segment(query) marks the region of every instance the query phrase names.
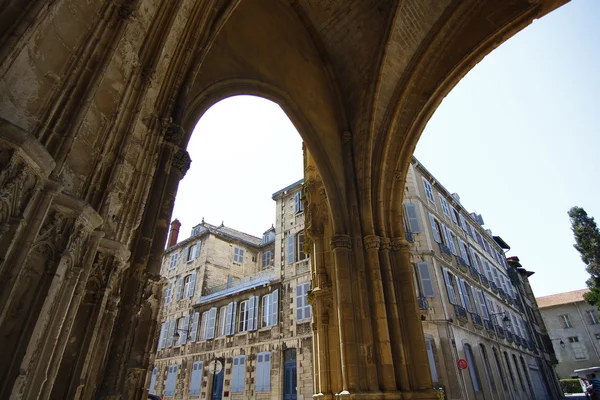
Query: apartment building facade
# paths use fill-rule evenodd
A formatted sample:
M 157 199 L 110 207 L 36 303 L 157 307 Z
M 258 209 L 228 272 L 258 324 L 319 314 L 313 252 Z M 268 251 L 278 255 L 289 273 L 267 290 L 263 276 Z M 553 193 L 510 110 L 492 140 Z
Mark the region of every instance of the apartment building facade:
M 305 399 L 313 396 L 311 309 L 308 303 L 310 284 L 310 260 L 304 252 L 304 216 L 301 198 L 302 180 L 273 194 L 276 205 L 276 224 L 259 239 L 233 230 L 203 223 L 194 228 L 192 237 L 168 247 L 162 271 L 167 281 L 160 339 L 149 386 L 151 392 L 180 399 Z M 447 399 L 554 399 L 562 396 L 552 365 L 554 360 L 551 346 L 540 316 L 528 281 L 530 274 L 514 259 L 507 261 L 504 252 L 509 247 L 501 238 L 484 229 L 482 217 L 466 212 L 458 197 L 447 192 L 417 160 L 413 159 L 407 178 L 404 207 L 406 237 L 412 242 L 411 259 L 432 377 L 435 384 Z
M 552 357 L 544 346 L 525 310 L 527 300 L 516 275 L 511 279 L 509 265 L 503 252 L 510 248 L 501 238 L 484 229 L 482 216 L 464 210 L 457 195 L 450 193 L 414 158 L 407 177 L 404 207 L 407 238 L 412 242 L 411 257 L 415 272 L 415 282 L 433 382 L 445 393 L 445 399 L 552 399 L 562 397 L 551 363 Z
M 573 370 L 595 367 L 600 367 L 600 320 L 597 308 L 586 303 L 582 297 L 588 290 L 588 288 L 536 298 L 543 319 L 548 329 L 558 362 L 556 371 L 560 378 L 569 378 L 575 376 Z
M 276 224 L 259 238 L 222 226 L 216 226 L 203 222 L 193 228 L 191 237 L 178 243 L 170 236 L 161 271 L 166 280 L 160 335 L 149 383 L 149 392 L 159 394 L 165 398 L 190 399 L 282 399 L 290 400 L 311 398 L 313 393 L 311 307 L 308 303 L 308 294 L 310 287 L 309 258 L 304 252 L 304 218 L 301 198 L 302 180 L 273 194 L 276 205 Z M 173 233 L 178 231 L 178 222 L 174 221 Z

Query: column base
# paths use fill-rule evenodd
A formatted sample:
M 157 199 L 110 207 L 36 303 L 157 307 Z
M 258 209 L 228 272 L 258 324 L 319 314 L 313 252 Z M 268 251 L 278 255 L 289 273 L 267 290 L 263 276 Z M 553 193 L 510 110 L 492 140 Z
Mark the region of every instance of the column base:
M 321 393 L 311 396 L 315 399 L 321 400 L 330 399 L 334 400 L 339 399 L 366 399 L 389 400 L 407 400 L 411 399 L 420 400 L 438 400 L 439 398 L 437 392 L 432 389 L 428 390 L 415 392 L 416 391 L 400 391 L 378 392 L 364 392 L 362 393 L 345 391 L 335 394 L 325 394 Z

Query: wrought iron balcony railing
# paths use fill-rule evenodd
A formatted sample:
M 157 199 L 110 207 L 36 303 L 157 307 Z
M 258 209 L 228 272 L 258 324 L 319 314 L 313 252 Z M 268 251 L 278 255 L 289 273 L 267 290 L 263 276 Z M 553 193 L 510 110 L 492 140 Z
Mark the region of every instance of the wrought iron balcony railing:
M 451 256 L 452 256 L 452 253 L 448 246 L 442 243 L 439 243 L 440 251 L 444 254 Z
M 408 242 L 413 243 L 414 243 L 414 237 L 412 232 L 405 232 L 405 237 Z
M 490 280 L 490 287 L 496 294 L 498 291 L 498 289 L 495 283 L 496 282 L 494 282 Z
M 419 296 L 421 297 L 418 297 L 418 302 L 419 310 L 426 311 L 429 309 L 427 298 Z
M 495 325 L 497 336 L 503 339 L 505 338 L 505 330 L 500 326 L 496 324 Z
M 521 345 L 522 341 L 520 337 L 521 336 L 515 335 L 514 338 L 514 343 L 519 346 Z
M 457 264 L 464 267 L 469 268 L 469 266 L 467 262 L 460 256 L 456 256 Z
M 494 333 L 495 333 L 495 331 L 493 323 L 489 320 L 483 319 L 484 325 L 487 331 Z
M 479 274 L 482 284 L 488 287 L 489 287 L 489 282 L 488 278 L 484 275 L 483 274 Z
M 483 328 L 483 321 L 481 317 L 477 314 L 475 313 L 471 313 L 471 318 L 473 323 L 475 327 Z
M 514 340 L 514 336 L 511 331 L 510 332 L 507 328 L 507 330 L 505 330 L 506 339 L 510 342 L 513 342 Z
M 460 319 L 468 319 L 466 309 L 460 305 L 454 305 L 455 315 Z

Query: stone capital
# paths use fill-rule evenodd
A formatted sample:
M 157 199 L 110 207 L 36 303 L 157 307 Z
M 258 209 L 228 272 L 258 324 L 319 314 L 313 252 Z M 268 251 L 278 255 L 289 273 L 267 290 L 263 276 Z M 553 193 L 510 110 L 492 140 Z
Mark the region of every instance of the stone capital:
M 332 249 L 334 249 L 338 248 L 345 249 L 352 249 L 352 241 L 350 236 L 348 235 L 335 235 L 331 237 L 330 245 Z
M 179 179 L 183 178 L 189 169 L 191 164 L 191 159 L 188 152 L 186 150 L 180 149 L 173 156 L 172 162 L 172 166 L 175 172 L 179 175 Z
M 185 135 L 185 131 L 180 125 L 172 123 L 168 123 L 165 133 L 164 140 L 168 143 L 172 145 L 179 146 L 182 142 Z
M 379 237 L 375 235 L 369 235 L 364 237 L 364 244 L 366 249 L 379 249 L 380 247 L 381 241 Z
M 383 250 L 390 250 L 391 246 L 391 239 L 389 238 L 384 237 L 380 237 L 381 243 L 380 248 Z
M 410 242 L 403 238 L 393 238 L 395 239 L 391 239 L 391 247 L 392 251 L 396 252 L 398 251 L 405 252 L 409 252 L 410 248 Z

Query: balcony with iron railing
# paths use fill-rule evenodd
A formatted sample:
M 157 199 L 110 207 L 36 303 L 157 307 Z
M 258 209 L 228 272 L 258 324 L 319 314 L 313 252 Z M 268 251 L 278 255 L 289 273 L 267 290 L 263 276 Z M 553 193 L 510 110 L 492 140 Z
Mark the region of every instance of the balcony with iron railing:
M 487 287 L 491 286 L 490 285 L 488 278 L 484 275 L 483 274 L 479 274 L 480 279 L 483 285 Z
M 505 329 L 500 326 L 496 324 L 495 325 L 496 333 L 498 337 L 504 339 L 505 337 Z
M 493 323 L 489 320 L 485 319 L 483 319 L 483 323 L 486 330 L 487 331 L 494 334 L 496 333 L 494 327 Z
M 514 340 L 514 336 L 512 332 L 510 330 L 506 329 L 505 332 L 506 338 L 509 342 L 513 342 Z
M 452 253 L 449 247 L 442 243 L 438 243 L 441 253 L 449 256 L 452 256 Z
M 489 284 L 490 282 L 490 287 L 494 293 L 498 293 L 498 289 L 495 283 L 496 282 L 490 281 Z
M 458 319 L 466 322 L 467 321 L 468 321 L 467 311 L 466 310 L 463 306 L 454 304 L 456 305 L 454 305 L 455 314 Z
M 502 288 L 498 288 L 498 293 L 503 300 L 506 301 L 507 301 L 507 298 L 506 293 Z
M 457 263 L 458 265 L 463 267 L 468 268 L 470 267 L 466 261 L 460 256 L 456 256 Z
M 419 310 L 424 311 L 428 311 L 429 307 L 427 299 L 425 297 L 419 296 L 418 299 L 418 304 Z
M 477 314 L 475 313 L 471 313 L 471 319 L 475 328 L 478 329 L 483 329 L 483 321 L 481 317 Z
M 475 268 L 471 266 L 469 268 L 469 274 L 476 280 L 478 280 L 479 276 L 479 274 Z

